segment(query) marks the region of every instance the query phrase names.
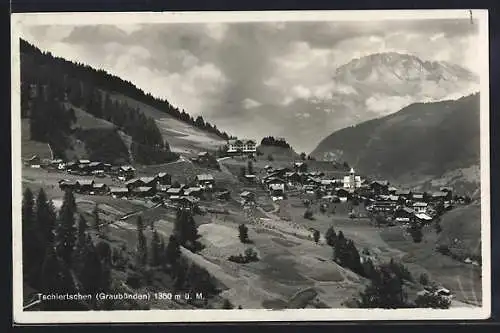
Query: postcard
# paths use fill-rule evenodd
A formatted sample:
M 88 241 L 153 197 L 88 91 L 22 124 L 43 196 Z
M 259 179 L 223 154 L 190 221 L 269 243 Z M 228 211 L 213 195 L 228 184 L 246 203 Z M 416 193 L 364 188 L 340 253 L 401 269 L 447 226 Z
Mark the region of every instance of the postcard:
M 226 322 L 482 319 L 491 316 L 490 237 L 488 14 L 487 10 L 451 10 L 98 13 L 40 13 L 12 14 L 12 131 L 13 317 L 16 324 L 95 323 Z

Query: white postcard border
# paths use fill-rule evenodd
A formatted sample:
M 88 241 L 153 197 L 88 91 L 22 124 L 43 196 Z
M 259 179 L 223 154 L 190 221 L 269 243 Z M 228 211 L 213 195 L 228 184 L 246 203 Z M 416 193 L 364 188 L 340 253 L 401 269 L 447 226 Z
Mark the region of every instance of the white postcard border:
M 295 21 L 346 21 L 469 18 L 469 9 L 457 10 L 374 10 L 352 11 L 306 11 L 226 12 L 122 13 L 33 13 L 13 14 L 11 24 L 11 47 L 12 133 L 12 170 L 13 276 L 13 321 L 18 324 L 91 323 L 208 322 L 307 321 L 427 320 L 463 320 L 486 319 L 491 315 L 491 275 L 490 271 L 491 255 L 490 228 L 490 161 L 489 122 L 489 63 L 488 10 L 472 10 L 473 24 L 479 24 L 479 55 L 481 63 L 480 85 L 481 169 L 481 190 L 482 280 L 482 307 L 474 308 L 456 308 L 444 310 L 422 309 L 298 309 L 276 310 L 156 310 L 61 312 L 37 312 L 23 311 L 22 297 L 23 293 L 22 273 L 21 186 L 21 169 L 20 90 L 19 39 L 23 25 L 41 25 L 45 24 L 64 25 L 115 24 L 121 23 L 136 24 L 195 22 L 272 22 Z

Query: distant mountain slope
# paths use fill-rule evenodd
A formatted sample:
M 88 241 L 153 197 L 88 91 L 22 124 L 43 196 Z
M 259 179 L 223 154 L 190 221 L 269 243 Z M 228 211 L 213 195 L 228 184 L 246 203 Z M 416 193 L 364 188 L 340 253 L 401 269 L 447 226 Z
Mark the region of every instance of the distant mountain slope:
M 318 159 L 344 160 L 365 174 L 407 184 L 423 185 L 442 177 L 449 177 L 448 181 L 444 180 L 441 184 L 445 183 L 458 182 L 473 184 L 472 188 L 476 188 L 480 178 L 472 171 L 479 166 L 480 153 L 479 93 L 458 99 L 433 103 L 415 103 L 391 115 L 369 121 L 337 131 L 323 140 L 311 154 Z

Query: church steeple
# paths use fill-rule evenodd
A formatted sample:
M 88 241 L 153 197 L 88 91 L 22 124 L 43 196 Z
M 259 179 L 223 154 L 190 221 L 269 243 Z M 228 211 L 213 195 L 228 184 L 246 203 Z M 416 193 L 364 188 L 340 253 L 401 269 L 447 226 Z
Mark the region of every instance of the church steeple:
M 355 174 L 355 172 L 353 168 L 351 166 L 350 173 L 351 175 Z

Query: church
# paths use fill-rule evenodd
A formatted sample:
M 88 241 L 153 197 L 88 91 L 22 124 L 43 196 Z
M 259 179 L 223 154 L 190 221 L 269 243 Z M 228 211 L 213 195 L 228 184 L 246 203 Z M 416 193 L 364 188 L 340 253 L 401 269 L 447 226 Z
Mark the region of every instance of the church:
M 343 184 L 343 188 L 352 190 L 360 188 L 362 183 L 361 176 L 355 174 L 355 172 L 353 168 L 350 169 L 349 175 L 345 176 L 344 175 Z

